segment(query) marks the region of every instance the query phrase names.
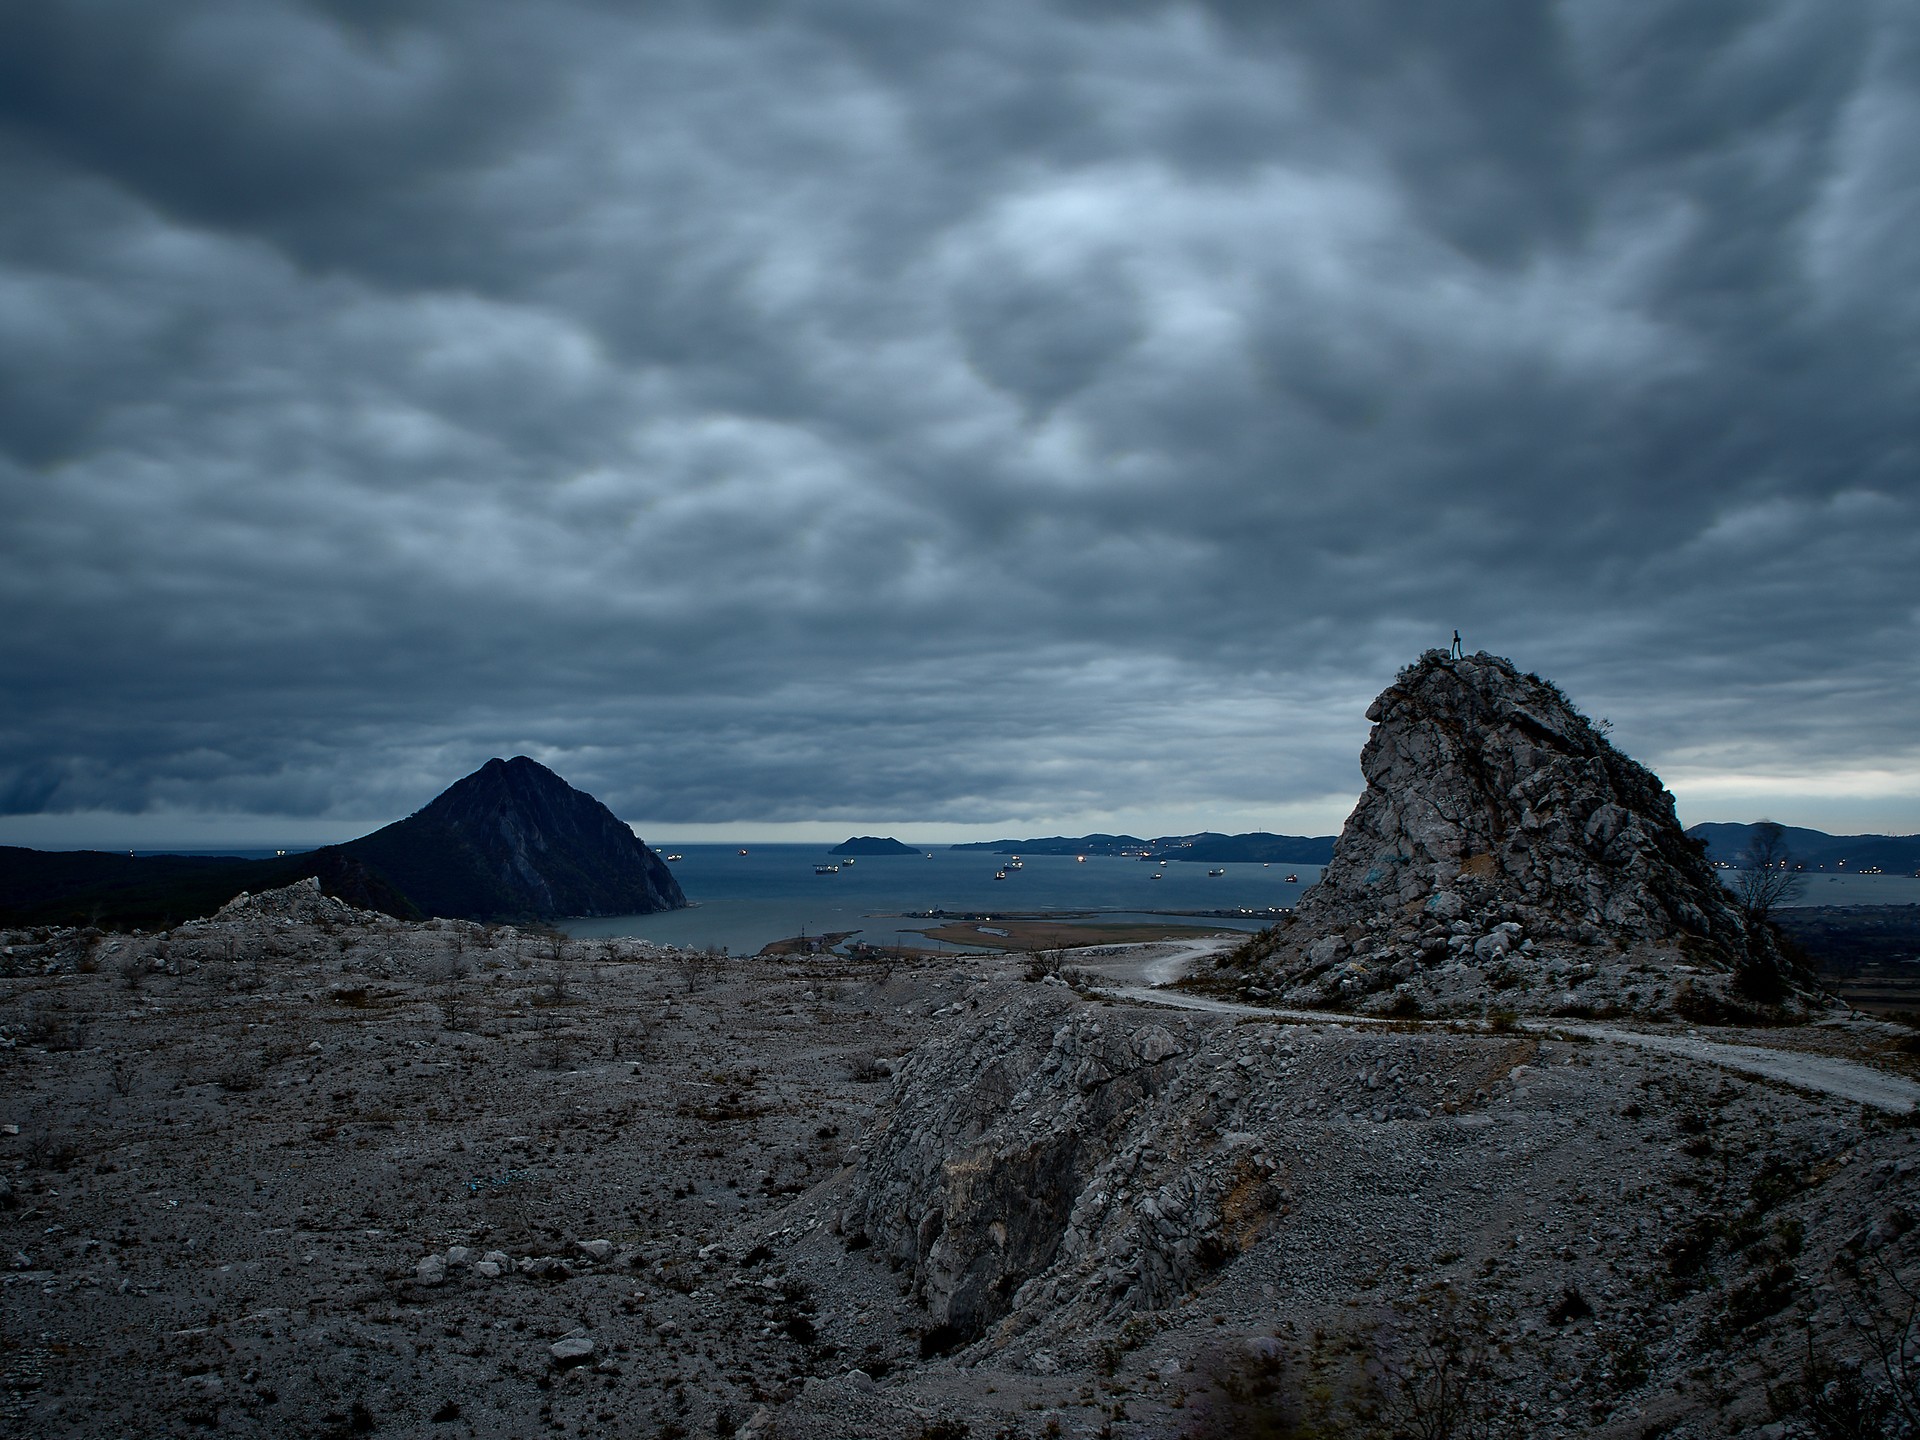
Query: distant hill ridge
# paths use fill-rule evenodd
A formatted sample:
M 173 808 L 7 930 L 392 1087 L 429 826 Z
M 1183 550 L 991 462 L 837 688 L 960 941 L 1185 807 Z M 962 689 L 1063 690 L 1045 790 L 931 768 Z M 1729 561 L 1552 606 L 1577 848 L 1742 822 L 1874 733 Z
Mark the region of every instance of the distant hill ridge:
M 1322 865 L 1331 861 L 1335 842 L 1334 836 L 1305 837 L 1256 832 L 1231 835 L 1219 832 L 1201 832 L 1196 834 L 1145 839 L 1136 836 L 1096 833 L 1078 837 L 1051 836 L 1024 840 L 999 840 L 958 844 L 948 848 L 1010 854 L 1059 855 L 1147 855 L 1154 858 L 1212 863 L 1251 862 Z
M 652 913 L 686 906 L 687 900 L 665 863 L 602 803 L 526 756 L 492 760 L 407 818 L 353 841 L 298 855 L 257 860 L 0 849 L 0 924 L 99 923 L 154 925 L 207 915 L 242 890 L 260 892 L 317 876 L 325 892 L 354 905 L 410 919 L 432 916 L 486 920 L 552 919 L 560 916 Z
M 1876 867 L 1886 873 L 1913 874 L 1920 869 L 1920 836 L 1856 835 L 1838 836 L 1812 829 L 1783 826 L 1783 843 L 1791 860 L 1811 870 L 1823 868 L 1830 870 L 1856 873 Z M 1737 866 L 1745 854 L 1757 823 L 1709 823 L 1695 824 L 1685 832 L 1690 838 L 1706 842 L 1709 860 Z

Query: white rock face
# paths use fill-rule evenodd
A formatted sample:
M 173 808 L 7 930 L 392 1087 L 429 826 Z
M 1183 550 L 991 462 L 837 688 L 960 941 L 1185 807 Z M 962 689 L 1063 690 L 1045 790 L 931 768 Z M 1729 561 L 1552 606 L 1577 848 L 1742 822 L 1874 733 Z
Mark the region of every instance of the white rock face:
M 1660 939 L 1691 932 L 1737 945 L 1743 933 L 1732 906 L 1674 817 L 1673 800 L 1655 775 L 1617 751 L 1552 685 L 1492 655 L 1453 659 L 1430 651 L 1377 698 L 1367 713 L 1376 726 L 1361 756 L 1367 788 L 1346 827 L 1325 878 L 1300 908 L 1309 914 L 1359 902 L 1373 906 L 1436 899 L 1435 916 L 1456 919 L 1468 905 L 1461 885 L 1551 912 L 1554 918 Z
M 1278 1200 L 1266 1183 L 1271 1167 L 1253 1135 L 1210 1126 L 1221 1096 L 1244 1093 L 1273 1056 L 1252 1048 L 1202 1062 L 1189 1043 L 1158 1022 L 1105 1023 L 1068 992 L 1037 984 L 981 1027 L 915 1053 L 902 1068 L 895 1115 L 871 1138 L 840 1223 L 848 1233 L 865 1234 L 912 1274 L 934 1320 L 957 1336 L 971 1336 L 1025 1299 L 1024 1282 L 1059 1265 L 1101 1272 L 1095 1284 L 1135 1305 L 1163 1305 L 1224 1259 L 1217 1236 L 1224 1206 L 1253 1229 Z M 1129 1200 L 1122 1194 L 1157 1146 L 1199 1151 L 1175 1180 Z M 1167 1127 L 1144 1120 L 1142 1112 L 1172 1091 L 1178 1123 Z
M 1593 986 L 1594 1008 L 1662 1009 L 1673 987 L 1625 984 L 1626 972 L 1673 974 L 1682 958 L 1700 973 L 1725 977 L 1741 964 L 1783 965 L 1766 936 L 1753 935 L 1711 868 L 1675 819 L 1673 799 L 1654 774 L 1621 753 L 1550 683 L 1486 653 L 1457 659 L 1435 650 L 1406 668 L 1367 710 L 1374 727 L 1360 759 L 1367 784 L 1321 881 L 1303 896 L 1294 916 L 1242 953 L 1251 983 L 1293 1005 L 1384 1008 L 1395 1003 L 1429 1009 L 1550 1008 L 1567 1003 L 1551 968 L 1612 956 L 1587 972 L 1622 982 Z

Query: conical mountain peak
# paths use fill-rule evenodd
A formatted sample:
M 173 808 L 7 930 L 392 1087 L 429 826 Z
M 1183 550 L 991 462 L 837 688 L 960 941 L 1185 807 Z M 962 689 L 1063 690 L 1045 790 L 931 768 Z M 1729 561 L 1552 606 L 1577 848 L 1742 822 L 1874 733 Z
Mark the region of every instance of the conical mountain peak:
M 685 906 L 687 902 L 666 864 L 602 803 L 527 756 L 495 758 L 454 784 L 414 815 L 347 846 L 388 877 L 425 913 L 476 918 L 542 917 L 643 913 Z
M 1680 829 L 1671 796 L 1654 773 L 1625 755 L 1551 683 L 1493 655 L 1457 656 L 1436 649 L 1406 667 L 1367 709 L 1373 728 L 1360 757 L 1366 788 L 1336 844 L 1333 860 L 1289 920 L 1238 953 L 1238 963 L 1261 972 L 1254 988 L 1279 991 L 1289 1003 L 1391 1008 L 1662 1009 L 1674 1002 L 1681 975 L 1750 976 L 1753 966 L 1781 968 L 1771 937 L 1752 931 L 1701 851 Z

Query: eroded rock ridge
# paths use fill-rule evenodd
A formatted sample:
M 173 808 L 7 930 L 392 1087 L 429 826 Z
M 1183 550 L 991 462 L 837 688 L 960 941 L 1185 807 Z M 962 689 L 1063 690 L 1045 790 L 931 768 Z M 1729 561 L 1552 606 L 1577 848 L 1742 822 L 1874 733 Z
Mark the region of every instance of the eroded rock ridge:
M 1461 658 L 1435 650 L 1406 668 L 1367 711 L 1375 726 L 1360 757 L 1366 785 L 1322 880 L 1303 897 L 1293 917 L 1239 953 L 1254 996 L 1299 1005 L 1351 1004 L 1367 1009 L 1432 1007 L 1464 1011 L 1496 1002 L 1519 1010 L 1660 1009 L 1671 1004 L 1682 982 L 1700 999 L 1736 976 L 1752 991 L 1778 994 L 1792 977 L 1769 932 L 1750 924 L 1675 818 L 1673 798 L 1653 773 L 1624 754 L 1551 683 L 1486 653 Z

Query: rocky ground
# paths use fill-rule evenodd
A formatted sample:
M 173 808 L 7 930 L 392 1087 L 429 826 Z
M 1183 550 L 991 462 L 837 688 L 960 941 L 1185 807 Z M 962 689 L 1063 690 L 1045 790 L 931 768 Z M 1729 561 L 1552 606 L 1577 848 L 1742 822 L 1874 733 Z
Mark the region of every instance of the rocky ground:
M 1920 1135 L 1909 1114 L 1571 1030 L 1194 1010 L 1101 995 L 1097 969 L 1138 978 L 1141 956 L 1109 954 L 1045 979 L 1020 956 L 855 964 L 824 956 L 737 960 L 445 922 L 403 926 L 296 889 L 158 935 L 12 934 L 0 980 L 0 1435 L 680 1435 L 990 1437 L 1421 1433 L 1446 1385 L 1499 1434 L 1643 1437 L 1810 1433 L 1807 1407 L 1870 1400 L 1887 1347 L 1862 1322 L 1906 1319 L 1920 1268 Z M 1719 1037 L 1894 1070 L 1913 1061 L 1908 1030 L 1837 1014 L 1812 1024 Z

